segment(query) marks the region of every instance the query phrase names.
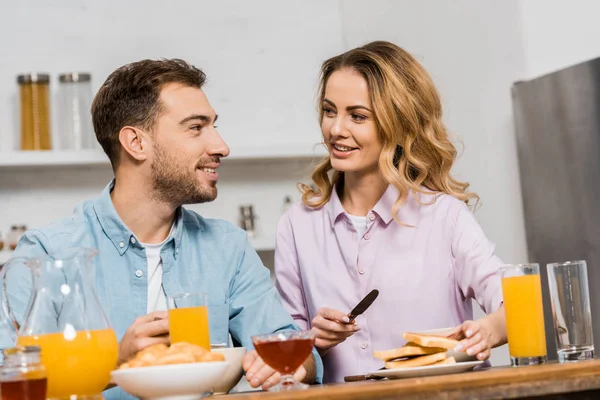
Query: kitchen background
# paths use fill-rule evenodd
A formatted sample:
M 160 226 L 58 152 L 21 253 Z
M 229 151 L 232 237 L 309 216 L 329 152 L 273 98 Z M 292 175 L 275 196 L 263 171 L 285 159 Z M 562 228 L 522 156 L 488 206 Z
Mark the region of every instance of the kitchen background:
M 232 149 L 231 156 L 222 163 L 219 196 L 215 202 L 191 207 L 205 216 L 223 218 L 239 224 L 239 206 L 253 204 L 258 232 L 253 242 L 267 265 L 271 265 L 276 223 L 284 209 L 285 198 L 300 199 L 294 184 L 308 177 L 315 158 L 325 153 L 318 143 L 320 136 L 314 102 L 319 65 L 325 58 L 375 39 L 392 40 L 414 54 L 432 74 L 444 101 L 446 125 L 464 147 L 453 174 L 470 182 L 484 204 L 475 214 L 489 238 L 497 244 L 497 254 L 506 262 L 527 262 L 527 253 L 510 92 L 512 84 L 600 55 L 599 1 L 589 0 L 325 0 L 283 1 L 279 0 L 225 1 L 176 0 L 168 4 L 157 0 L 1 0 L 0 5 L 0 229 L 5 239 L 11 225 L 41 226 L 54 219 L 70 215 L 75 204 L 98 195 L 112 176 L 108 162 L 100 150 L 19 153 L 19 95 L 16 74 L 41 71 L 51 75 L 52 136 L 59 137 L 56 109 L 58 74 L 68 72 L 90 72 L 93 93 L 116 66 L 144 58 L 180 57 L 202 68 L 208 75 L 206 93 L 219 115 L 219 130 Z M 492 363 L 508 364 L 507 346 L 494 351 Z M 10 255 L 6 250 L 0 253 L 0 260 Z

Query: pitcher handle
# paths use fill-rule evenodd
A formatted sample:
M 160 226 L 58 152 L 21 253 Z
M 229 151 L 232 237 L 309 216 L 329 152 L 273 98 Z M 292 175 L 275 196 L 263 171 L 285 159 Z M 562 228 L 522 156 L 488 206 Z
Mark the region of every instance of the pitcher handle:
M 2 289 L 0 292 L 0 298 L 2 305 L 0 312 L 2 321 L 8 329 L 12 341 L 16 343 L 19 329 L 19 325 L 10 307 L 7 288 L 7 283 L 6 276 L 9 270 L 14 266 L 21 263 L 26 265 L 30 258 L 24 257 L 17 257 L 9 260 L 0 270 L 0 277 L 2 285 Z

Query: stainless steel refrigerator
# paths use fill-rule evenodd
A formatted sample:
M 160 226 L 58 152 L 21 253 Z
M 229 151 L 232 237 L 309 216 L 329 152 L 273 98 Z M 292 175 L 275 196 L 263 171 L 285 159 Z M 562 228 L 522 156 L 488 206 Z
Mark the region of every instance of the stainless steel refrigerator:
M 600 57 L 535 79 L 514 83 L 512 93 L 527 241 L 530 262 L 540 263 L 544 303 L 545 326 L 549 359 L 557 359 L 546 269 L 546 263 L 583 259 L 587 261 L 594 340 L 597 355 L 600 348 Z

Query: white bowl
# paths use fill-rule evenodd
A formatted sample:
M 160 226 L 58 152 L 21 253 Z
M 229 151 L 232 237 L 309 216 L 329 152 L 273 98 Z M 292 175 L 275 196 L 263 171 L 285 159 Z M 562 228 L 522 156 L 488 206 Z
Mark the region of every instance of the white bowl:
M 235 348 L 224 348 L 214 349 L 210 351 L 221 353 L 224 355 L 226 360 L 229 364 L 228 368 L 219 380 L 219 381 L 214 388 L 214 395 L 226 394 L 238 384 L 243 375 L 242 360 L 246 350 L 244 347 L 237 347 Z
M 206 394 L 210 394 L 230 365 L 226 360 L 218 362 L 204 362 L 133 368 L 115 370 L 111 373 L 113 381 L 128 393 L 146 400 L 160 399 L 165 400 L 195 400 L 201 398 Z

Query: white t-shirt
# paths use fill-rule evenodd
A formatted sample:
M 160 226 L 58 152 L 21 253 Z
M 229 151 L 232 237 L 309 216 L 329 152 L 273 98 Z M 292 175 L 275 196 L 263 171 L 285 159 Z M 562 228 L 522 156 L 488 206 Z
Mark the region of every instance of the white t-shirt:
M 162 274 L 163 272 L 162 261 L 160 253 L 163 246 L 171 236 L 174 227 L 172 227 L 168 237 L 163 242 L 156 244 L 152 244 L 140 243 L 146 249 L 147 265 L 148 287 L 147 300 L 147 314 L 156 311 L 167 311 L 168 307 L 167 306 L 166 294 L 162 285 Z
M 365 216 L 356 216 L 348 214 L 349 217 L 352 222 L 354 227 L 358 233 L 358 237 L 361 238 L 365 232 L 367 228 L 367 217 Z

